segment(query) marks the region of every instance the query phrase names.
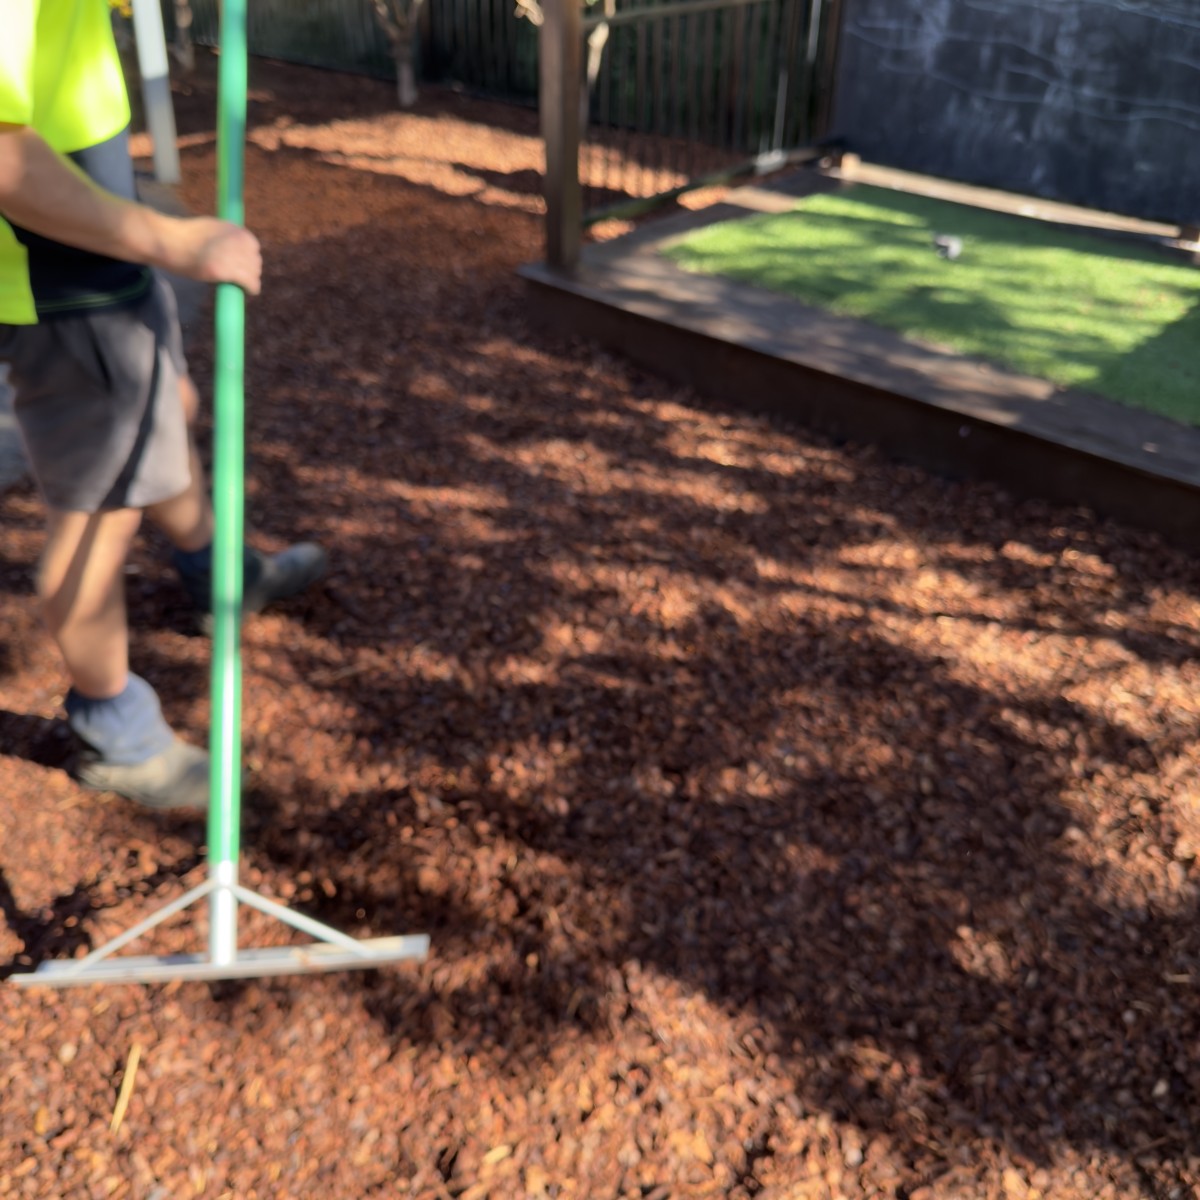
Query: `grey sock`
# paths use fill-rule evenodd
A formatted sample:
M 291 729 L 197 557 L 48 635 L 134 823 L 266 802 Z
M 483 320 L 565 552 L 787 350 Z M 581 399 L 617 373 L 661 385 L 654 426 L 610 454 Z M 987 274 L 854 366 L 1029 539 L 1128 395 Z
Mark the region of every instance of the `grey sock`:
M 126 688 L 116 697 L 98 699 L 86 697 L 72 688 L 65 701 L 68 724 L 78 737 L 99 754 L 104 761 L 116 765 L 131 765 L 143 762 L 166 750 L 174 741 L 174 734 L 163 717 L 158 697 L 150 685 L 137 675 L 130 674 Z

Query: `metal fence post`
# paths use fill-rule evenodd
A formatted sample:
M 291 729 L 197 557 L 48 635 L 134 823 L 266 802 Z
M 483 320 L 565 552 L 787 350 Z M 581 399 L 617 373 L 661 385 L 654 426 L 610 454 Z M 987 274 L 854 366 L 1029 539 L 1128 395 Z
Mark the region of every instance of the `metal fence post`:
M 147 125 L 151 135 L 156 178 L 162 183 L 172 185 L 179 183 L 181 176 L 173 103 L 170 88 L 168 59 L 162 11 L 158 0 L 134 0 L 133 11 L 135 36 Z
M 819 99 L 815 116 L 814 141 L 820 141 L 829 137 L 833 129 L 837 91 L 839 83 L 839 69 L 843 24 L 843 0 L 828 0 L 821 46 L 819 74 Z
M 579 175 L 581 131 L 580 97 L 582 84 L 583 37 L 581 0 L 545 0 L 543 24 L 540 31 L 540 111 L 545 150 L 544 192 L 547 212 L 547 263 L 554 268 L 570 271 L 579 263 L 582 224 L 582 193 Z
M 784 70 L 780 80 L 781 110 L 782 118 L 778 127 L 778 143 L 776 148 L 782 150 L 790 145 L 808 138 L 807 115 L 797 112 L 806 77 L 800 49 L 802 29 L 813 3 L 820 0 L 791 0 L 786 35 L 782 48 L 784 59 Z M 794 127 L 804 120 L 805 126 L 803 131 Z

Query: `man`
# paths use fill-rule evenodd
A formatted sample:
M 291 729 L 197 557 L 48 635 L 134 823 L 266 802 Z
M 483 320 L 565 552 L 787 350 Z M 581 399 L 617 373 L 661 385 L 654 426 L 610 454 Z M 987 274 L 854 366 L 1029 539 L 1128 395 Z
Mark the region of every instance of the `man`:
M 128 139 L 130 111 L 106 0 L 0 0 L 0 363 L 8 364 L 18 425 L 48 512 L 48 535 L 36 582 L 44 622 L 60 648 L 70 680 L 65 712 L 82 750 L 74 772 L 82 783 L 158 808 L 203 806 L 208 798 L 209 757 L 171 732 L 151 685 L 130 672 L 123 581 L 125 560 L 144 513 L 174 545 L 174 565 L 194 604 L 209 607 L 213 515 L 189 430 L 199 399 L 187 374 L 173 296 L 156 269 L 210 283 L 227 282 L 257 295 L 261 279 L 261 249 L 251 232 L 213 218 L 171 218 L 136 203 Z M 275 556 L 246 552 L 245 608 L 250 611 L 304 589 L 324 570 L 324 552 L 303 543 Z

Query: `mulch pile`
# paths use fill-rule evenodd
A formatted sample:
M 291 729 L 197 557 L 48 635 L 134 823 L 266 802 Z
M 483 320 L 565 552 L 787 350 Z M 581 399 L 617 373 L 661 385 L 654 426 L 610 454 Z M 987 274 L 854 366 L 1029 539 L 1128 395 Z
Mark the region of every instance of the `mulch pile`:
M 851 447 L 709 405 L 579 341 L 553 341 L 529 326 L 515 266 L 540 257 L 535 114 L 436 90 L 399 116 L 388 84 L 256 63 L 247 215 L 267 247 L 266 295 L 250 307 L 249 519 L 261 546 L 312 535 L 331 547 L 334 570 L 311 595 L 247 622 L 244 726 L 249 765 L 243 880 L 359 936 L 428 931 L 430 959 L 400 970 L 246 983 L 26 992 L 0 985 L 0 1196 L 363 1200 L 365 1196 L 974 1200 L 1185 1199 L 1200 1189 L 1200 570 L 1185 554 L 1084 512 L 1014 501 L 988 484 L 951 484 Z M 76 787 L 63 772 L 62 670 L 32 611 L 41 514 L 24 483 L 0 498 L 0 975 L 85 951 L 203 879 L 201 818 L 158 819 Z M 149 534 L 129 571 L 134 667 L 159 687 L 170 720 L 194 741 L 206 738 L 208 658 Z M 211 208 L 214 166 L 211 62 L 180 97 L 188 205 Z M 203 946 L 204 908 L 156 933 L 143 953 Z M 249 912 L 244 941 L 277 944 L 291 935 Z M 211 385 L 211 341 L 202 329 L 191 352 L 198 381 Z M 113 1109 L 135 1045 L 141 1061 L 116 1132 Z

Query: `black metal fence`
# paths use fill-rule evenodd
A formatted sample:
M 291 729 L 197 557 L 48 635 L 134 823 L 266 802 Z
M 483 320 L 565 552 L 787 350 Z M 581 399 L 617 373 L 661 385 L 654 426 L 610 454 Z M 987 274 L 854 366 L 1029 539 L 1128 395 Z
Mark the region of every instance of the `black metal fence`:
M 625 0 L 608 0 L 591 8 L 584 20 L 583 86 L 587 93 L 580 149 L 583 218 L 586 223 L 629 208 L 632 202 L 672 192 L 814 143 L 826 131 L 833 81 L 836 5 L 826 0 Z
M 528 102 L 536 101 L 538 86 L 538 29 L 529 19 L 517 16 L 514 0 L 426 0 L 427 7 L 425 36 L 422 51 L 422 70 L 426 78 L 455 81 L 490 94 Z
M 543 0 L 541 107 L 545 141 L 548 260 L 568 270 L 578 258 L 582 228 L 604 217 L 632 214 L 655 199 L 785 162 L 791 153 L 812 152 L 828 128 L 835 71 L 841 0 L 595 0 L 584 14 L 578 0 Z
M 538 30 L 529 20 L 517 16 L 513 0 L 426 0 L 422 17 L 419 68 L 424 79 L 450 80 L 506 98 L 530 102 L 536 98 L 538 79 Z M 251 53 L 285 61 L 387 77 L 394 77 L 395 69 L 388 41 L 378 24 L 370 0 L 254 0 L 248 7 L 248 36 Z M 219 32 L 219 0 L 193 0 L 193 38 L 200 45 L 216 46 Z
M 421 74 L 427 79 L 453 80 L 492 95 L 528 102 L 540 96 L 547 156 L 546 187 L 550 260 L 568 266 L 577 255 L 580 232 L 587 224 L 715 180 L 784 161 L 789 153 L 814 146 L 829 128 L 843 0 L 541 0 L 542 28 L 516 14 L 516 0 L 426 0 L 421 17 Z M 312 65 L 394 77 L 390 47 L 368 0 L 255 0 L 249 7 L 248 31 L 251 53 Z M 219 0 L 193 0 L 193 37 L 200 44 L 216 45 L 219 31 Z

